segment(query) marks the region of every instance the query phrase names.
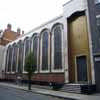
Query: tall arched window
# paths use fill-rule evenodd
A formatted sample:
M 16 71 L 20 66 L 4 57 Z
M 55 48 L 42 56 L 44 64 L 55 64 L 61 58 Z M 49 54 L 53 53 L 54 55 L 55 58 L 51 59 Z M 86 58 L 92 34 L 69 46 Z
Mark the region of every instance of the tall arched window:
M 63 28 L 61 24 L 58 24 L 54 26 L 52 30 L 52 37 L 55 37 L 51 39 L 54 41 L 52 43 L 52 44 L 54 51 L 53 49 L 54 53 L 54 56 L 53 61 L 54 59 L 53 63 L 54 61 L 54 68 L 52 69 L 57 70 L 62 70 L 62 33 L 63 35 L 62 28 Z M 55 40 L 53 40 L 53 39 L 54 39 Z
M 38 57 L 37 59 L 38 53 L 38 38 L 39 37 L 35 36 L 33 38 L 33 53 L 35 60 L 35 65 L 34 66 L 36 67 L 36 71 L 37 69 L 38 65 L 37 67 L 38 61 L 37 62 Z
M 9 48 L 8 46 L 6 53 L 6 62 L 5 67 L 5 71 L 8 72 L 8 65 L 9 53 Z
M 14 44 L 13 47 L 13 53 L 12 66 L 12 71 L 15 72 L 16 72 L 17 62 L 17 58 L 18 48 L 16 44 Z
M 19 51 L 18 54 L 18 72 L 21 73 L 23 72 L 23 56 L 24 50 L 24 46 L 22 42 L 23 41 L 19 41 L 18 46 Z
M 31 48 L 31 40 L 28 38 L 25 39 L 25 45 L 24 43 L 25 47 L 25 60 L 26 58 L 30 52 Z M 24 70 L 26 71 L 25 67 Z
M 11 46 L 9 47 L 9 51 L 8 64 L 8 72 L 11 72 L 12 60 L 12 52 L 13 50 Z
M 48 33 L 49 35 L 48 30 L 44 30 L 41 34 L 42 46 L 42 66 L 41 70 L 43 71 L 47 71 L 48 69 L 48 41 L 49 37 Z

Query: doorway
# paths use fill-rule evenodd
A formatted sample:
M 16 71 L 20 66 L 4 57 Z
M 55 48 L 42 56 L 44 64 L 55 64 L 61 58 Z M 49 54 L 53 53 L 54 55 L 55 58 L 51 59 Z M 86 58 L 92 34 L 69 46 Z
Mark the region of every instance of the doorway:
M 87 81 L 91 80 L 91 70 L 90 57 L 89 42 L 88 34 L 87 25 L 87 19 L 84 13 L 85 12 L 80 12 L 76 13 L 68 18 L 68 57 L 69 73 L 69 82 L 72 83 L 78 83 L 82 82 L 85 83 Z
M 86 56 L 77 56 L 76 59 L 77 73 L 77 79 L 78 83 L 82 82 L 86 82 L 87 80 L 87 60 Z

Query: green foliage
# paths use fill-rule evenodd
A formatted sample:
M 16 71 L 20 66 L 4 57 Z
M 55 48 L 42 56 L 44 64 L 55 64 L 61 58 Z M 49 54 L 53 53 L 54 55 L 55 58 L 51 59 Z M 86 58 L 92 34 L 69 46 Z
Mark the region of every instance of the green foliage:
M 28 86 L 28 90 L 31 90 L 31 78 L 36 69 L 36 62 L 33 52 L 30 52 L 26 57 L 25 61 L 25 65 L 24 68 L 25 66 L 25 71 L 27 71 L 28 78 L 29 82 Z
M 31 75 L 36 71 L 36 63 L 35 58 L 33 54 L 33 52 L 30 52 L 26 57 L 25 61 L 25 65 L 24 68 L 25 66 L 25 71 L 27 71 L 28 75 L 32 76 Z

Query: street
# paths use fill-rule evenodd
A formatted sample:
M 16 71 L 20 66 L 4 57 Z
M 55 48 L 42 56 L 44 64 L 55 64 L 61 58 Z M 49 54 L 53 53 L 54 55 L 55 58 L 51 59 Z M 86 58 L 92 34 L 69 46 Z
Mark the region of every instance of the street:
M 49 96 L 38 94 L 37 94 L 30 92 L 16 89 L 8 87 L 0 86 L 0 100 L 69 100 L 67 99 L 63 99 L 55 97 Z M 55 90 L 55 92 L 56 92 L 56 91 Z

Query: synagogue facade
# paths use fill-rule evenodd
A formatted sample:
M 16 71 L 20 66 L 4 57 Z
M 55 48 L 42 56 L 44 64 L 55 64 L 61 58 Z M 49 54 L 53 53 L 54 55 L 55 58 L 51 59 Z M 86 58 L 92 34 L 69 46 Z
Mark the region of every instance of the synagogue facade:
M 25 59 L 29 53 L 31 51 L 32 51 L 36 61 L 35 65 L 36 69 L 35 75 L 32 78 L 33 81 L 37 83 L 56 83 L 60 84 L 64 83 L 71 84 L 82 84 L 93 85 L 97 84 L 98 90 L 100 89 L 100 85 L 98 85 L 100 81 L 98 81 L 97 74 L 95 74 L 98 68 L 100 71 L 99 67 L 100 63 L 99 51 L 100 53 L 99 45 L 98 40 L 99 42 L 99 34 L 98 36 L 99 31 L 99 10 L 97 11 L 98 7 L 94 8 L 96 4 L 96 7 L 98 3 L 97 0 L 95 5 L 94 2 L 93 0 L 92 3 L 88 0 L 70 0 L 70 1 L 63 5 L 63 14 L 60 16 L 47 22 L 25 34 L 24 34 L 17 39 L 10 43 L 5 47 L 5 59 L 3 63 L 3 68 L 6 74 L 5 75 L 5 79 L 8 80 L 12 80 L 16 79 L 16 75 L 22 75 L 23 79 L 23 80 L 27 80 L 26 75 L 26 70 L 24 66 L 25 64 Z M 98 31 L 93 31 L 97 29 Z M 93 11 L 92 13 L 90 12 Z

